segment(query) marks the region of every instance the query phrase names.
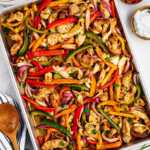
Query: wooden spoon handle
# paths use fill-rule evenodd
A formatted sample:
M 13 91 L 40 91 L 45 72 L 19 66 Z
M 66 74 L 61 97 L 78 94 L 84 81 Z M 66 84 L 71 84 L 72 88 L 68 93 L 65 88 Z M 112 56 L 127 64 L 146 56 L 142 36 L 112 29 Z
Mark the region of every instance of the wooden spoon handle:
M 16 136 L 16 132 L 13 133 L 7 136 L 10 138 L 10 139 L 12 143 L 13 147 L 14 150 L 19 150 L 19 144 L 17 142 Z

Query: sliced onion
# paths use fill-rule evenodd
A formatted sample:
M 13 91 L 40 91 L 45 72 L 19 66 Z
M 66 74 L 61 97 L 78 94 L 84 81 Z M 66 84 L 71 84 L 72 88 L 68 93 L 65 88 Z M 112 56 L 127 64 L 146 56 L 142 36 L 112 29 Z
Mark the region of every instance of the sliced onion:
M 33 96 L 31 92 L 31 87 L 27 84 L 26 83 L 25 89 L 25 93 L 28 97 L 32 97 Z
M 28 65 L 25 65 L 21 66 L 18 70 L 18 74 L 16 74 L 20 77 L 22 77 L 24 73 L 29 67 Z
M 118 141 L 119 141 L 120 137 L 119 136 L 117 137 L 111 138 L 107 137 L 103 132 L 102 135 L 102 136 L 104 140 L 110 143 L 112 143 Z
M 62 104 L 67 104 L 71 101 L 74 96 L 73 95 L 70 91 L 66 91 L 68 92 L 65 92 L 63 96 L 64 96 L 62 99 Z
M 133 75 L 133 81 L 135 85 L 139 83 L 138 75 L 139 74 L 135 73 Z
M 92 109 L 97 116 L 100 117 L 101 117 L 101 115 L 96 109 L 96 105 L 95 107 L 96 103 L 93 103 L 92 105 Z
M 98 10 L 98 7 L 97 2 L 98 4 L 97 0 L 92 0 L 95 10 Z
M 86 14 L 85 18 L 86 16 L 86 23 L 85 21 L 86 26 L 86 30 L 88 30 L 90 23 L 90 11 L 91 10 L 87 9 Z
M 130 66 L 130 61 L 128 59 L 124 69 L 123 73 L 125 73 L 129 70 Z

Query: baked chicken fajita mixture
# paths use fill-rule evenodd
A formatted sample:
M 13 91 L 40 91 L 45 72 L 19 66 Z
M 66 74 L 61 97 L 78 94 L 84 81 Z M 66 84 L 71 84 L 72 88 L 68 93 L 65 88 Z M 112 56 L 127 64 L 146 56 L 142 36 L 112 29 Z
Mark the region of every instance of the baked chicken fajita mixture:
M 105 150 L 112 149 L 116 150 L 125 145 L 132 143 L 137 140 L 150 136 L 150 118 L 146 110 L 146 105 L 145 98 L 138 77 L 138 72 L 136 71 L 132 61 L 132 57 L 128 48 L 127 43 L 123 35 L 122 29 L 118 19 L 113 0 L 59 0 L 55 1 L 49 0 L 43 0 L 37 3 L 34 3 L 6 14 L 1 19 L 1 24 L 12 64 L 20 92 L 28 110 L 34 127 L 37 140 L 41 150 Z

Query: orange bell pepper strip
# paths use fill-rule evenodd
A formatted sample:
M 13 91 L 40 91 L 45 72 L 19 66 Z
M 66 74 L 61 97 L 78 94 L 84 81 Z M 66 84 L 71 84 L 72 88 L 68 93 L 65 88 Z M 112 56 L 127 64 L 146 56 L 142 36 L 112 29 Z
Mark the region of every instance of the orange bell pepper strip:
M 35 103 L 37 102 L 24 95 L 22 97 L 25 101 L 29 103 L 36 108 L 36 109 L 41 110 L 45 112 L 54 112 L 55 110 L 55 108 L 51 108 L 43 106 L 41 106 L 37 103 Z
M 73 79 L 53 79 L 51 82 L 51 84 L 75 84 L 79 85 L 83 83 L 79 80 Z
M 74 56 L 72 59 L 72 60 L 74 64 L 76 67 L 80 67 L 81 65 L 80 64 Z
M 53 46 L 48 46 L 48 49 L 52 50 L 59 49 L 61 48 L 61 44 L 57 44 Z
M 100 148 L 100 149 L 97 150 L 103 150 L 114 149 L 119 148 L 122 144 L 122 140 L 121 139 L 118 141 L 113 143 L 103 142 Z M 95 145 L 99 142 L 95 141 L 89 141 L 88 139 L 88 143 L 91 144 Z
M 49 4 L 48 6 L 51 7 L 57 7 L 65 5 L 68 1 L 69 0 L 57 0 L 59 1 L 54 1 Z
M 57 132 L 58 130 L 54 128 L 48 128 L 47 131 L 47 133 L 44 140 L 45 140 L 45 143 L 50 137 L 52 132 Z
M 38 87 L 45 87 L 43 86 L 48 87 L 53 87 L 54 85 L 67 84 L 77 84 L 78 85 L 82 84 L 82 82 L 78 80 L 72 79 L 53 79 L 50 83 L 46 83 L 42 81 L 39 81 L 27 79 L 26 82 L 30 85 L 36 87 L 40 86 Z
M 82 150 L 82 147 L 80 141 L 81 143 L 81 137 L 80 133 L 77 133 L 76 142 L 77 140 L 77 150 Z
M 76 105 L 71 105 L 73 106 L 69 106 L 71 107 L 55 115 L 55 118 L 57 118 L 61 117 L 65 115 L 67 115 L 73 112 L 74 112 L 77 107 Z
M 109 88 L 109 93 L 110 99 L 114 99 L 114 97 L 113 86 L 112 84 Z
M 117 112 L 109 111 L 108 113 L 111 115 L 125 117 L 130 118 L 134 118 L 137 117 L 132 114 L 125 113 Z
M 44 33 L 41 37 L 37 39 L 37 40 L 34 44 L 32 48 L 32 50 L 34 53 L 41 44 L 47 34 L 48 33 Z
M 103 56 L 103 54 L 102 50 L 98 47 L 95 48 L 97 49 L 95 49 L 98 56 L 105 64 L 115 69 L 117 69 L 117 66 L 110 62 L 105 60 Z
M 92 97 L 93 97 L 96 91 L 96 80 L 94 76 L 95 75 L 92 75 L 91 80 L 91 84 L 89 96 Z

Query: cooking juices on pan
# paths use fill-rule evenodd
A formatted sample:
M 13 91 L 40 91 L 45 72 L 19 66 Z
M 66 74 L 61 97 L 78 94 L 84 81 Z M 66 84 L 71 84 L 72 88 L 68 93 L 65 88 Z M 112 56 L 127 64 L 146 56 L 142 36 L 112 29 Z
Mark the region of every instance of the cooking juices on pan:
M 22 98 L 25 102 L 30 113 L 35 130 L 37 139 L 42 150 L 55 149 L 79 150 L 88 149 L 92 150 L 99 149 L 117 149 L 136 140 L 149 136 L 150 132 L 150 119 L 145 110 L 145 105 L 144 96 L 139 82 L 137 76 L 138 76 L 132 62 L 132 58 L 127 46 L 126 41 L 121 31 L 119 21 L 117 17 L 114 5 L 114 1 L 96 1 L 90 0 L 86 1 L 80 0 L 62 0 L 54 1 L 46 0 L 37 4 L 35 3 L 7 14 L 2 19 L 2 29 L 5 33 L 5 37 L 8 45 L 12 63 Z

